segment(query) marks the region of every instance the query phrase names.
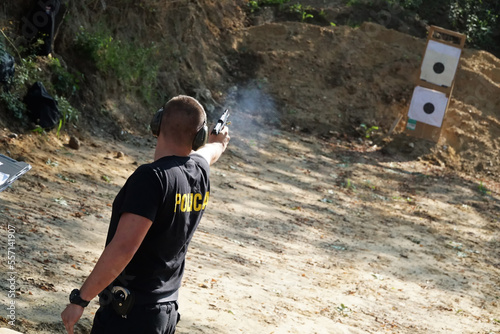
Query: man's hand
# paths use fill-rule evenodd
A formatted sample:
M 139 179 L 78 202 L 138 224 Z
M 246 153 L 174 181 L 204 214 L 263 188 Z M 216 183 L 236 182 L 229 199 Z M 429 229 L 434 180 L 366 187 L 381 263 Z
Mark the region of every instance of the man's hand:
M 216 162 L 225 150 L 226 149 L 230 139 L 228 128 L 227 126 L 222 129 L 218 135 L 210 134 L 207 144 L 198 150 L 192 152 L 200 155 L 204 157 L 210 165 Z
M 81 317 L 84 311 L 84 308 L 78 305 L 74 304 L 68 304 L 65 310 L 61 313 L 61 317 L 63 321 L 65 327 L 68 334 L 74 334 L 74 326 L 78 321 Z
M 219 143 L 223 145 L 224 150 L 225 150 L 230 140 L 229 131 L 227 126 L 226 125 L 217 135 L 212 133 L 210 134 L 208 139 L 208 143 Z

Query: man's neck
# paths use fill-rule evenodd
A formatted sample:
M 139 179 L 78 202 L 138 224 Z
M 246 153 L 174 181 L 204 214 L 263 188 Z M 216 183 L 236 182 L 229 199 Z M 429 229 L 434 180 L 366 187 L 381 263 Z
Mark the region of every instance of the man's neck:
M 187 157 L 191 153 L 191 149 L 189 148 L 180 147 L 175 145 L 168 145 L 159 141 L 158 140 L 154 155 L 154 159 L 155 161 L 166 156 L 174 156 Z

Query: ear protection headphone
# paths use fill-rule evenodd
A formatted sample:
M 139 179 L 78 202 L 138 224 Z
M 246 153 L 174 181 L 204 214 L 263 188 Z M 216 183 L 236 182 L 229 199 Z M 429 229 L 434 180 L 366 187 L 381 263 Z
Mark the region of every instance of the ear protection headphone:
M 206 119 L 205 119 L 201 128 L 197 132 L 194 138 L 192 145 L 192 149 L 196 151 L 200 148 L 205 145 L 209 134 L 208 127 L 206 123 Z M 151 121 L 150 125 L 153 136 L 158 136 L 160 132 L 161 123 L 163 116 L 163 112 L 164 110 L 163 107 L 156 112 Z
M 163 107 L 159 109 L 152 118 L 150 123 L 150 127 L 153 135 L 157 137 L 159 135 L 161 122 L 163 115 Z

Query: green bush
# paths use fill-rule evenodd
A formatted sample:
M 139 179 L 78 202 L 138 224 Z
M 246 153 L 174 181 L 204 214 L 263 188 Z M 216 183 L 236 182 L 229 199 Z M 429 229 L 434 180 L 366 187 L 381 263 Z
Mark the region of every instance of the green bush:
M 15 74 L 13 79 L 7 90 L 2 89 L 0 95 L 0 99 L 3 103 L 8 111 L 11 112 L 14 117 L 18 119 L 23 119 L 26 108 L 22 100 L 27 91 L 28 84 L 31 82 L 39 81 L 41 76 L 41 70 L 37 65 L 33 57 L 28 57 L 16 61 Z
M 88 57 L 96 66 L 101 73 L 114 76 L 130 91 L 136 92 L 148 102 L 153 96 L 153 90 L 156 85 L 156 79 L 158 72 L 158 65 L 159 47 L 154 43 L 144 46 L 137 43 L 121 41 L 112 37 L 106 28 L 99 28 L 93 33 L 81 27 L 79 34 L 75 37 L 75 46 Z
M 49 59 L 48 65 L 51 73 L 51 81 L 54 88 L 58 94 L 67 96 L 71 96 L 75 94 L 79 89 L 79 84 L 80 82 L 79 77 L 84 76 L 80 73 L 77 73 L 77 75 L 73 75 L 65 68 L 61 64 L 59 59 L 53 57 Z
M 307 11 L 309 11 L 312 9 L 310 6 L 303 6 L 302 4 L 298 3 L 289 7 L 289 10 L 291 13 L 298 14 L 300 21 L 302 22 L 307 21 L 305 20 L 315 17 Z
M 56 95 L 55 98 L 58 103 L 58 107 L 63 117 L 62 118 L 58 128 L 58 133 L 68 123 L 76 123 L 78 120 L 78 112 L 68 101 L 65 96 L 71 96 L 78 88 L 78 79 L 68 72 L 61 64 L 59 59 L 51 57 L 47 58 L 43 57 L 29 56 L 24 58 L 16 59 L 15 75 L 8 89 L 0 89 L 0 100 L 11 114 L 13 116 L 18 119 L 25 119 L 26 106 L 22 101 L 28 89 L 33 83 L 38 81 L 43 82 L 49 92 L 55 90 L 60 96 Z M 0 53 L 8 52 L 7 48 L 1 39 L 0 42 Z
M 454 28 L 466 34 L 468 43 L 472 46 L 485 49 L 491 51 L 500 51 L 498 41 L 494 41 L 494 31 L 500 29 L 500 21 L 498 15 L 500 8 L 500 1 L 482 0 L 478 1 L 466 0 L 452 0 L 450 3 L 449 18 L 450 22 Z
M 290 2 L 290 0 L 256 0 L 254 1 L 250 1 L 249 0 L 248 5 L 250 8 L 251 12 L 253 12 L 259 9 L 263 6 L 281 6 L 286 3 Z
M 396 4 L 405 9 L 413 11 L 419 14 L 422 19 L 427 20 L 432 16 L 435 16 L 437 11 L 444 10 L 444 26 L 467 35 L 468 46 L 487 50 L 499 54 L 500 52 L 500 45 L 496 39 L 500 34 L 500 21 L 499 17 L 500 9 L 500 0 L 445 0 L 441 2 L 437 2 L 434 0 L 389 0 L 389 4 Z
M 389 0 L 388 2 L 391 4 L 397 4 L 403 8 L 411 10 L 415 10 L 419 8 L 422 5 L 423 1 L 424 0 Z
M 18 119 L 22 119 L 26 108 L 24 104 L 19 98 L 20 97 L 10 92 L 1 91 L 0 95 L 0 99 L 7 109 L 7 110 L 11 112 L 14 117 Z
M 409 17 L 416 17 L 415 14 L 422 20 L 438 26 L 456 31 L 467 35 L 467 46 L 486 50 L 500 56 L 500 44 L 498 41 L 500 37 L 500 0 L 444 0 L 440 1 L 432 0 L 346 0 L 346 6 L 356 6 L 362 11 L 372 11 L 376 12 L 382 9 L 387 10 L 391 16 L 394 15 L 404 20 Z

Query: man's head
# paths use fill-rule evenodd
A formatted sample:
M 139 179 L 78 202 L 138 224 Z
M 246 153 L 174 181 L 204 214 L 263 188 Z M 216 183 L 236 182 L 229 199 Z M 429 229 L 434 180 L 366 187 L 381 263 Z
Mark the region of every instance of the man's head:
M 196 150 L 205 143 L 208 132 L 206 125 L 206 115 L 203 106 L 194 98 L 184 95 L 179 95 L 168 101 L 163 108 L 162 117 L 159 132 L 159 136 L 172 141 L 179 145 L 187 147 L 191 147 Z

